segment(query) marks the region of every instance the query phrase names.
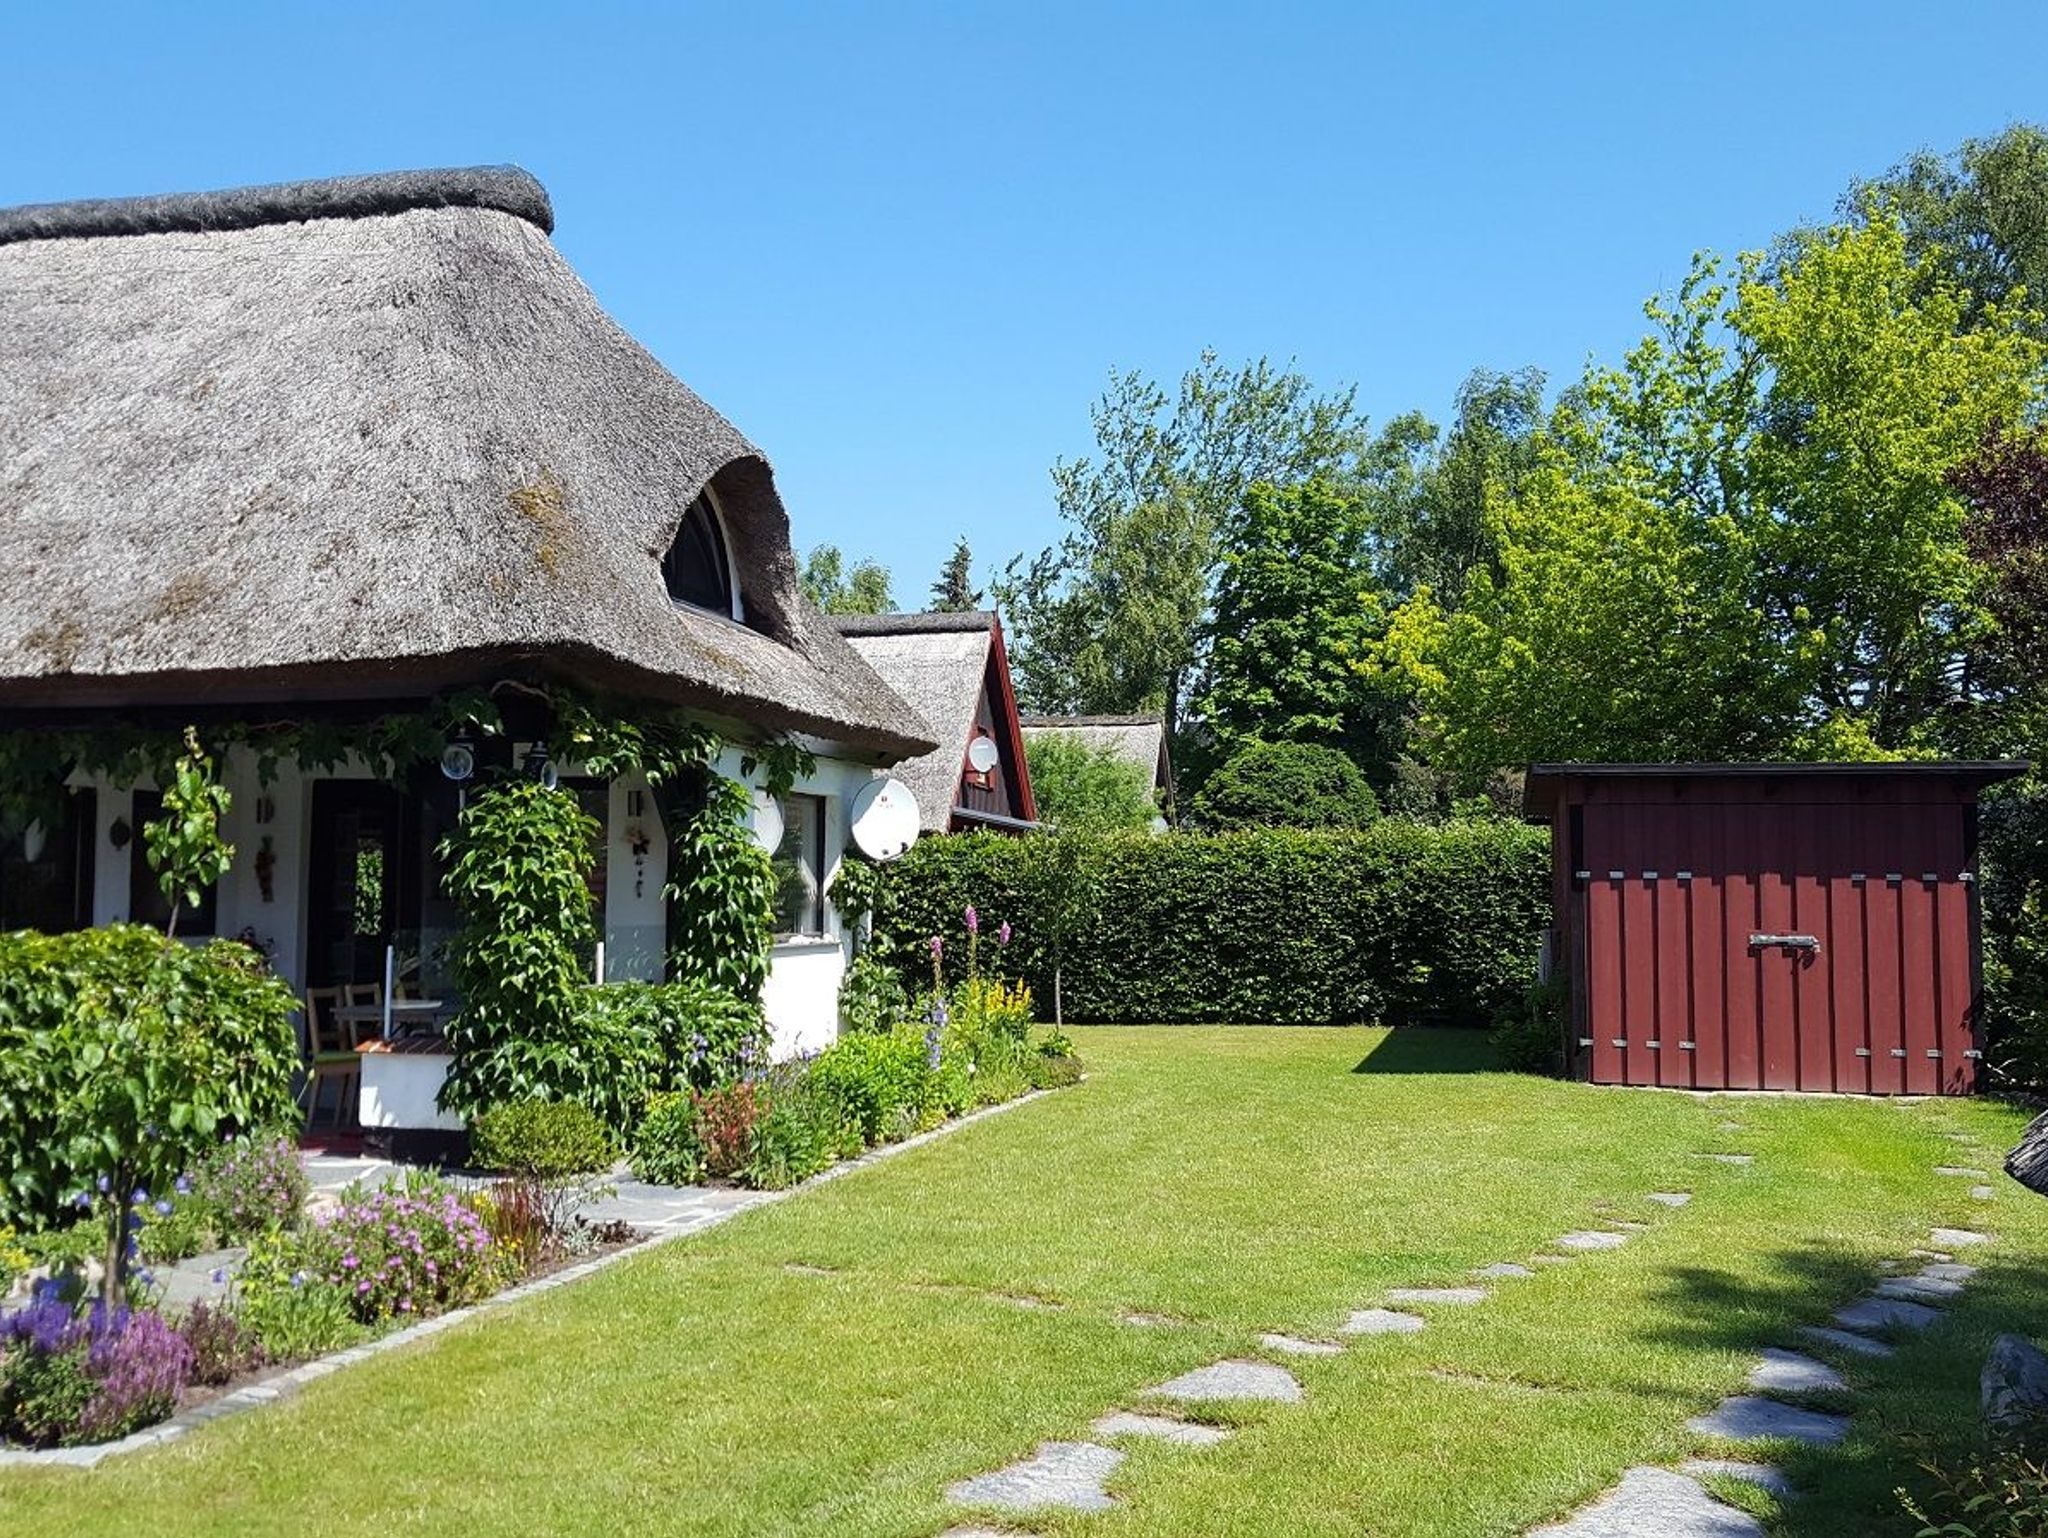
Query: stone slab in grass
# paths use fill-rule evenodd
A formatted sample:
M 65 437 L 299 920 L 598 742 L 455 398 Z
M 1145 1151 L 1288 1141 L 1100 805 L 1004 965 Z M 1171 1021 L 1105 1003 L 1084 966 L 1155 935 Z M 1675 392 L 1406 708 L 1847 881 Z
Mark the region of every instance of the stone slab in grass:
M 1765 1529 L 1757 1519 L 1712 1497 L 1695 1480 L 1667 1469 L 1643 1467 L 1628 1470 L 1616 1488 L 1566 1521 L 1533 1530 L 1528 1538 L 1681 1538 L 1765 1538 Z
M 1734 1459 L 1692 1458 L 1680 1463 L 1679 1473 L 1695 1478 L 1719 1476 L 1741 1480 L 1754 1485 L 1782 1499 L 1791 1497 L 1796 1491 L 1788 1476 L 1775 1466 Z
M 1995 1189 L 1988 1185 L 1977 1185 L 1970 1188 L 1969 1195 L 1974 1199 L 1980 1201 L 1990 1201 L 1995 1199 L 1996 1195 Z
M 1353 1312 L 1340 1328 L 1341 1333 L 1352 1335 L 1404 1334 L 1417 1333 L 1426 1328 L 1426 1322 L 1421 1316 L 1380 1308 L 1371 1308 Z
M 1981 1180 L 1988 1178 L 1988 1173 L 1984 1170 L 1960 1166 L 1942 1165 L 1934 1167 L 1934 1173 L 1938 1176 L 1962 1178 L 1970 1178 Z
M 1474 1269 L 1473 1275 L 1486 1278 L 1527 1278 L 1535 1276 L 1535 1272 L 1528 1266 L 1511 1262 L 1498 1262 Z
M 1824 1363 L 1802 1354 L 1768 1347 L 1762 1354 L 1762 1360 L 1749 1379 L 1749 1387 L 1761 1393 L 1845 1392 L 1848 1386 L 1836 1370 Z
M 1125 1461 L 1125 1453 L 1090 1442 L 1044 1442 L 1031 1457 L 997 1471 L 958 1482 L 946 1490 L 947 1498 L 955 1504 L 990 1507 L 1019 1512 L 1058 1508 L 1080 1511 L 1103 1511 L 1115 1506 L 1102 1484 Z
M 1850 1330 L 1881 1331 L 1896 1329 L 1923 1330 L 1941 1318 L 1941 1311 L 1927 1305 L 1899 1299 L 1874 1297 L 1860 1300 L 1836 1312 L 1833 1317 L 1836 1323 Z
M 1668 1207 L 1675 1208 L 1684 1206 L 1693 1199 L 1690 1192 L 1669 1192 L 1660 1191 L 1648 1193 L 1647 1200 Z
M 1107 1439 L 1126 1437 L 1142 1437 L 1185 1446 L 1214 1446 L 1233 1434 L 1229 1429 L 1198 1424 L 1169 1417 L 1121 1411 L 1103 1416 L 1093 1423 L 1091 1430 L 1095 1435 Z
M 1387 1294 L 1388 1302 L 1415 1305 L 1443 1305 L 1468 1306 L 1484 1302 L 1489 1295 L 1488 1289 L 1474 1286 L 1453 1286 L 1449 1287 L 1391 1288 Z
M 1963 1287 L 1960 1282 L 1927 1276 L 1923 1274 L 1895 1277 L 1880 1283 L 1874 1290 L 1876 1296 L 1891 1299 L 1936 1304 L 1953 1299 L 1962 1293 Z
M 1299 1402 L 1305 1395 L 1301 1385 L 1288 1370 L 1268 1362 L 1227 1360 L 1183 1374 L 1145 1391 L 1146 1396 L 1192 1402 L 1223 1401 Z
M 1807 1338 L 1854 1354 L 1873 1357 L 1887 1357 L 1894 1354 L 1894 1348 L 1888 1344 L 1851 1331 L 1823 1326 L 1802 1326 L 1798 1332 Z
M 1688 1419 L 1687 1428 L 1695 1432 L 1740 1441 L 1771 1438 L 1791 1440 L 1814 1445 L 1832 1445 L 1844 1439 L 1850 1426 L 1847 1417 L 1793 1407 L 1772 1399 L 1751 1395 L 1726 1397 L 1713 1411 Z
M 1581 1251 L 1612 1250 L 1628 1242 L 1629 1235 L 1623 1232 L 1586 1230 L 1567 1233 L 1556 1240 L 1559 1246 L 1568 1250 Z
M 1284 1354 L 1302 1356 L 1325 1356 L 1341 1354 L 1344 1348 L 1339 1342 L 1301 1338 L 1281 1333 L 1273 1332 L 1260 1335 L 1259 1342 L 1264 1348 Z
M 1918 1274 L 1922 1277 L 1964 1283 L 1978 1275 L 1978 1267 L 1943 1259 L 1926 1264 Z
M 1984 1244 L 1991 1241 L 1991 1236 L 1978 1231 L 1943 1227 L 1931 1229 L 1930 1244 L 1936 1248 L 1950 1251 Z
M 1754 1163 L 1754 1155 L 1743 1153 L 1706 1152 L 1696 1155 L 1697 1157 L 1735 1166 L 1747 1166 Z
M 1128 1326 L 1145 1328 L 1170 1327 L 1178 1322 L 1174 1319 L 1166 1315 L 1144 1312 L 1125 1312 L 1118 1315 L 1118 1322 Z

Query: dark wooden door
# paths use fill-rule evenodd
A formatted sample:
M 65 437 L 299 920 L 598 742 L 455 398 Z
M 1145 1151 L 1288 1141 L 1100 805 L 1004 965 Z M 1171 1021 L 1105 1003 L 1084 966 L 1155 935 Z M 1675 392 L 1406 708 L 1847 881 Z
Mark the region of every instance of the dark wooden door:
M 385 948 L 418 928 L 422 875 L 421 838 L 417 802 L 393 787 L 368 780 L 318 780 L 311 787 L 306 980 L 309 986 L 383 982 Z

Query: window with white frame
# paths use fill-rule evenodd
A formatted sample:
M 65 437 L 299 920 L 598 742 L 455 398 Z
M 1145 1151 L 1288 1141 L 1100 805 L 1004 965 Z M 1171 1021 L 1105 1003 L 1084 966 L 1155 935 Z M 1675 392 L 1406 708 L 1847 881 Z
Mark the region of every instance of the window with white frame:
M 773 857 L 777 881 L 777 930 L 779 938 L 821 937 L 827 934 L 824 889 L 826 866 L 825 841 L 827 802 L 822 796 L 793 794 L 784 797 L 784 836 Z

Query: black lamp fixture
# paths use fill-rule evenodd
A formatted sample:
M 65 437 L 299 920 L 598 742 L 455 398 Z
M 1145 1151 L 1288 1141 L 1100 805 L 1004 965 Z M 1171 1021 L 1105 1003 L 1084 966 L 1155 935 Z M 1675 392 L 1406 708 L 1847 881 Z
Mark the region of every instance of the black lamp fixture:
M 549 756 L 547 744 L 544 740 L 537 740 L 530 745 L 524 757 L 523 766 L 526 772 L 545 789 L 551 791 L 557 789 L 559 782 L 559 771 Z

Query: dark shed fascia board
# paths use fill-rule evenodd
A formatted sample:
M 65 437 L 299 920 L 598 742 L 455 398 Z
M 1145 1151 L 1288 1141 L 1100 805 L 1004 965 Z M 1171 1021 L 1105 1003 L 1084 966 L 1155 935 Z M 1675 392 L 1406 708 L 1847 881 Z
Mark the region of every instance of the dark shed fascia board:
M 1022 819 L 991 812 L 955 805 L 951 810 L 950 815 L 953 822 L 1014 832 L 1038 832 L 1046 825 L 1034 819 Z
M 1906 761 L 1842 762 L 1635 763 L 1561 762 L 1532 764 L 1525 775 L 1523 813 L 1528 820 L 1549 821 L 1565 783 L 1573 779 L 1856 778 L 1919 779 L 1961 782 L 1971 790 L 2026 774 L 2032 766 L 2028 760 L 1956 761 Z

